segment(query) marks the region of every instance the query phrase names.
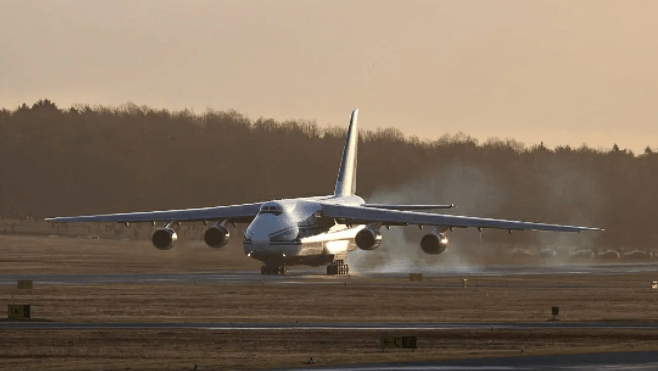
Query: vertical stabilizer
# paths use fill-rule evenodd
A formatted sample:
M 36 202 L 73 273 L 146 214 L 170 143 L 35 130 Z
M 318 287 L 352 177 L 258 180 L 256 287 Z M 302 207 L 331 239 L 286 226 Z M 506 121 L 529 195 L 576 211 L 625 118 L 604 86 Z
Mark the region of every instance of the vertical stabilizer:
M 347 132 L 346 141 L 337 180 L 334 194 L 337 196 L 345 196 L 354 195 L 356 191 L 357 150 L 358 142 L 358 135 L 357 124 L 358 108 L 352 112 L 349 127 Z

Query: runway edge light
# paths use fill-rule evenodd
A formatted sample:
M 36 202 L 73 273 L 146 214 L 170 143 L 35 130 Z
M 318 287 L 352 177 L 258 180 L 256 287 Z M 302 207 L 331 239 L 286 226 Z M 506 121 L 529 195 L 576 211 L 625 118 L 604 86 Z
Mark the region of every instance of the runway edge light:
M 559 317 L 558 319 L 559 313 L 559 307 L 552 307 L 551 314 L 552 312 L 552 316 L 551 321 L 559 321 Z

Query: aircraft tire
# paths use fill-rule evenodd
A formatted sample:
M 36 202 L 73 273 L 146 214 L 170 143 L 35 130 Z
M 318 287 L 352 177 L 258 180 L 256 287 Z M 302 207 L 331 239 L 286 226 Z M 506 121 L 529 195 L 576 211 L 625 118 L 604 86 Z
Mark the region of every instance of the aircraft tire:
M 261 267 L 261 274 L 272 275 L 284 274 L 282 272 L 282 268 L 279 266 L 266 266 L 268 265 Z

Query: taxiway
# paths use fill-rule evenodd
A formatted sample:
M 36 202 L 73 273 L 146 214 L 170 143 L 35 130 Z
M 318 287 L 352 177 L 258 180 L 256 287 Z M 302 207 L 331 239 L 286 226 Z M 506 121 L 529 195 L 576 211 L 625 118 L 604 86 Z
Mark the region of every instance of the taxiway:
M 500 370 L 517 371 L 576 370 L 580 371 L 609 370 L 658 370 L 658 352 L 625 352 L 621 353 L 598 353 L 567 355 L 533 356 L 515 357 L 484 358 L 444 361 L 393 363 L 350 365 L 323 367 L 285 369 L 278 369 L 277 371 L 291 370 L 300 371 L 320 370 L 325 371 L 448 371 L 495 371 Z
M 283 276 L 262 275 L 253 271 L 199 272 L 145 273 L 87 274 L 53 274 L 19 275 L 0 275 L 0 285 L 15 285 L 17 280 L 30 279 L 36 284 L 117 284 L 122 283 L 147 284 L 255 284 L 264 282 L 284 284 L 323 283 L 342 283 L 342 279 L 351 279 L 347 276 L 327 276 L 322 273 L 322 269 L 302 268 L 291 268 L 291 274 Z M 588 274 L 611 275 L 635 273 L 654 272 L 658 269 L 658 265 L 651 263 L 629 263 L 627 264 L 569 265 L 541 266 L 520 265 L 477 267 L 449 267 L 441 266 L 417 271 L 413 273 L 423 273 L 426 278 L 518 276 Z M 406 278 L 410 272 L 389 272 L 366 273 L 362 272 L 352 277 L 367 278 Z M 451 284 L 439 281 L 427 283 L 446 286 Z
M 420 330 L 523 330 L 550 329 L 577 329 L 600 330 L 653 330 L 658 329 L 658 323 L 649 322 L 641 323 L 586 323 L 564 322 L 504 323 L 462 323 L 440 322 L 418 323 L 368 323 L 364 322 L 344 323 L 204 323 L 79 323 L 57 322 L 0 322 L 0 329 L 53 329 L 62 330 L 66 329 L 79 330 L 83 329 L 148 330 L 171 330 L 176 329 L 199 330 L 243 331 L 288 330 L 351 330 L 355 331 Z

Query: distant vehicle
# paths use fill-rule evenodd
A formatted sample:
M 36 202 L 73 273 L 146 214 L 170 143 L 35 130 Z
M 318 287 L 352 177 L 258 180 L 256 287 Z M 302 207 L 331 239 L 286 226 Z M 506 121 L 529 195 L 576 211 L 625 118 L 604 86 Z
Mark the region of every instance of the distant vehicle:
M 510 251 L 510 255 L 512 255 L 516 257 L 530 257 L 535 255 L 528 250 L 529 249 L 523 248 L 515 248 Z
M 626 252 L 620 257 L 624 260 L 642 261 L 646 261 L 651 260 L 652 256 L 651 252 L 646 252 L 638 249 L 627 252 Z
M 546 248 L 538 250 L 531 251 L 530 249 L 526 248 L 514 248 L 508 252 L 509 254 L 515 257 L 520 258 L 551 258 L 556 256 L 557 252 L 550 248 Z
M 620 256 L 620 253 L 614 250 L 608 250 L 606 251 L 598 251 L 596 255 L 596 259 L 599 260 L 619 260 Z
M 556 256 L 557 254 L 557 252 L 555 250 L 546 248 L 548 249 L 543 249 L 539 251 L 538 256 L 542 258 L 552 258 Z
M 178 238 L 174 228 L 182 222 L 215 222 L 204 232 L 204 239 L 207 245 L 213 248 L 221 248 L 228 243 L 230 235 L 226 224 L 250 223 L 242 239 L 245 255 L 263 262 L 261 274 L 285 274 L 289 265 L 327 266 L 327 274 L 349 274 L 349 268 L 345 261 L 349 252 L 355 250 L 356 246 L 364 250 L 375 250 L 382 242 L 381 227 L 416 225 L 420 227 L 430 226 L 435 228 L 421 238 L 420 247 L 425 253 L 434 255 L 445 251 L 448 245 L 447 232 L 457 228 L 496 228 L 510 231 L 527 230 L 568 232 L 599 231 L 603 229 L 583 227 L 429 213 L 421 211 L 451 208 L 455 205 L 407 205 L 369 204 L 356 194 L 357 148 L 358 141 L 357 124 L 358 110 L 354 110 L 351 115 L 349 128 L 333 195 L 271 201 L 267 202 L 191 209 L 49 218 L 45 221 L 64 223 L 79 222 L 116 222 L 125 224 L 143 222 L 162 223 L 162 227 L 153 233 L 151 241 L 156 248 L 163 250 L 171 249 Z M 300 181 L 305 177 L 300 169 Z
M 595 251 L 589 250 L 579 250 L 572 252 L 570 255 L 571 258 L 575 260 L 589 260 L 593 259 L 596 255 Z

